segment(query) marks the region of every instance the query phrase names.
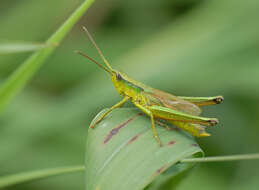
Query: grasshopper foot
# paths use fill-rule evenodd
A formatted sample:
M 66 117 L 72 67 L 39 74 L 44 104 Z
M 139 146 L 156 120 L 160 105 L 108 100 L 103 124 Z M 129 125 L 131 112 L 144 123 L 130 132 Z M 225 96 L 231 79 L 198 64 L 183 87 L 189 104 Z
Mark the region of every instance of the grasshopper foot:
M 97 121 L 93 123 L 93 124 L 89 127 L 93 129 L 101 120 L 97 120 Z
M 210 124 L 210 126 L 214 126 L 218 124 L 219 123 L 218 119 L 214 118 L 216 119 L 212 119 L 208 121 Z
M 224 98 L 223 96 L 219 96 L 214 99 L 212 100 L 217 104 L 219 104 L 223 102 Z
M 159 147 L 163 147 L 163 144 L 160 142 L 158 142 L 158 145 Z
M 161 142 L 159 137 L 158 136 L 154 136 L 154 137 L 157 142 L 159 147 L 162 147 L 163 146 L 162 142 Z

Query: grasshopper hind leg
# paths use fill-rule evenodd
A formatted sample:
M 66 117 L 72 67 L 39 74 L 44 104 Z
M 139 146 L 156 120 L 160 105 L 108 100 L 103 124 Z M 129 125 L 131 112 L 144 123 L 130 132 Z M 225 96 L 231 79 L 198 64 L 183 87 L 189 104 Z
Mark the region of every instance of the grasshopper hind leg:
M 200 124 L 206 126 L 215 126 L 218 122 L 219 121 L 215 118 L 208 118 L 192 115 L 181 112 L 176 110 L 161 106 L 153 105 L 154 106 L 149 106 L 148 109 L 153 113 L 156 118 L 160 118 L 165 120 L 176 121 L 187 123 L 193 123 Z
M 188 101 L 193 103 L 200 107 L 201 106 L 206 106 L 219 104 L 223 102 L 224 98 L 223 96 L 206 97 L 193 97 L 177 96 L 180 98 L 186 101 Z

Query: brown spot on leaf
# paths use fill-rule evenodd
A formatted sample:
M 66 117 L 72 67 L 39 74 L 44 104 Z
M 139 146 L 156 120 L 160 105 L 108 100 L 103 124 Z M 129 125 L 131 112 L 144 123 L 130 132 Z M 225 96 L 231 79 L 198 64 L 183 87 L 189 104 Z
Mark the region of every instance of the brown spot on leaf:
M 143 116 L 145 114 L 143 113 L 138 113 L 139 116 Z
M 166 167 L 166 165 L 163 165 L 162 167 L 157 170 L 156 169 L 155 175 L 158 175 L 163 172 Z
M 153 178 L 159 175 L 163 172 L 164 172 L 167 166 L 166 164 L 164 165 L 160 168 L 155 171 L 151 177 L 151 179 L 155 179 Z
M 191 146 L 198 147 L 198 144 L 191 144 Z
M 133 137 L 128 141 L 127 145 L 131 144 L 133 142 L 138 139 L 140 135 L 138 133 L 137 135 Z
M 176 143 L 176 141 L 174 140 L 170 141 L 166 144 L 169 146 L 170 146 Z
M 124 122 L 120 124 L 116 127 L 111 130 L 108 134 L 104 140 L 104 142 L 102 143 L 106 144 L 112 137 L 118 133 L 120 129 L 124 127 L 132 121 L 138 116 L 141 114 L 139 112 L 138 114 L 129 119 Z
M 177 131 L 181 131 L 180 130 L 178 127 L 174 127 L 173 130 Z

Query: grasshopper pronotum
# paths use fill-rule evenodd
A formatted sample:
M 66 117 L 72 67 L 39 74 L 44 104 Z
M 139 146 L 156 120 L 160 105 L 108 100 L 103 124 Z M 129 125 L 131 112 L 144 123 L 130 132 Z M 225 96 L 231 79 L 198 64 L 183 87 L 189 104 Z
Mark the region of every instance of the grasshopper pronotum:
M 155 126 L 155 122 L 159 119 L 165 120 L 197 137 L 201 137 L 210 136 L 205 130 L 205 126 L 215 126 L 219 121 L 215 118 L 210 118 L 200 117 L 201 110 L 200 107 L 203 106 L 219 104 L 223 101 L 223 96 L 207 97 L 190 97 L 176 96 L 157 89 L 152 88 L 137 81 L 129 77 L 125 74 L 114 69 L 111 66 L 104 56 L 100 49 L 88 31 L 85 27 L 83 27 L 93 45 L 94 45 L 106 66 L 99 63 L 85 54 L 79 51 L 76 52 L 85 57 L 96 64 L 105 71 L 110 74 L 113 83 L 115 87 L 119 94 L 123 96 L 123 99 L 107 110 L 94 124 L 89 127 L 93 128 L 98 123 L 104 119 L 113 109 L 118 108 L 128 101 L 131 101 L 135 106 L 141 110 L 150 117 L 152 125 L 152 129 L 154 137 L 160 146 L 162 145 L 160 140 L 157 134 Z

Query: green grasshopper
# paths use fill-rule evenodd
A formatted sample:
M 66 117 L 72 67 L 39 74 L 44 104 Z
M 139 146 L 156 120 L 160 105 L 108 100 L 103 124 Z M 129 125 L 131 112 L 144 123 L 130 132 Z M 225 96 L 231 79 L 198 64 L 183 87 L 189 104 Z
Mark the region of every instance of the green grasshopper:
M 221 103 L 224 99 L 222 96 L 208 97 L 192 97 L 176 96 L 157 89 L 152 88 L 137 81 L 129 77 L 125 74 L 114 69 L 111 66 L 104 56 L 102 52 L 87 29 L 83 27 L 92 43 L 97 50 L 104 63 L 106 66 L 99 63 L 85 54 L 79 51 L 77 53 L 85 57 L 91 61 L 110 74 L 113 83 L 118 93 L 123 96 L 123 99 L 114 105 L 105 112 L 95 123 L 90 126 L 90 128 L 94 128 L 96 124 L 103 120 L 111 111 L 122 106 L 128 101 L 130 101 L 138 108 L 150 117 L 151 121 L 153 134 L 155 139 L 160 146 L 163 146 L 157 134 L 155 126 L 156 121 L 158 124 L 168 127 L 165 123 L 161 122 L 161 119 L 166 121 L 186 131 L 192 135 L 198 137 L 205 137 L 211 135 L 205 131 L 205 126 L 215 126 L 219 121 L 215 118 L 210 118 L 200 117 L 201 110 L 200 107 L 202 106 L 213 105 Z

